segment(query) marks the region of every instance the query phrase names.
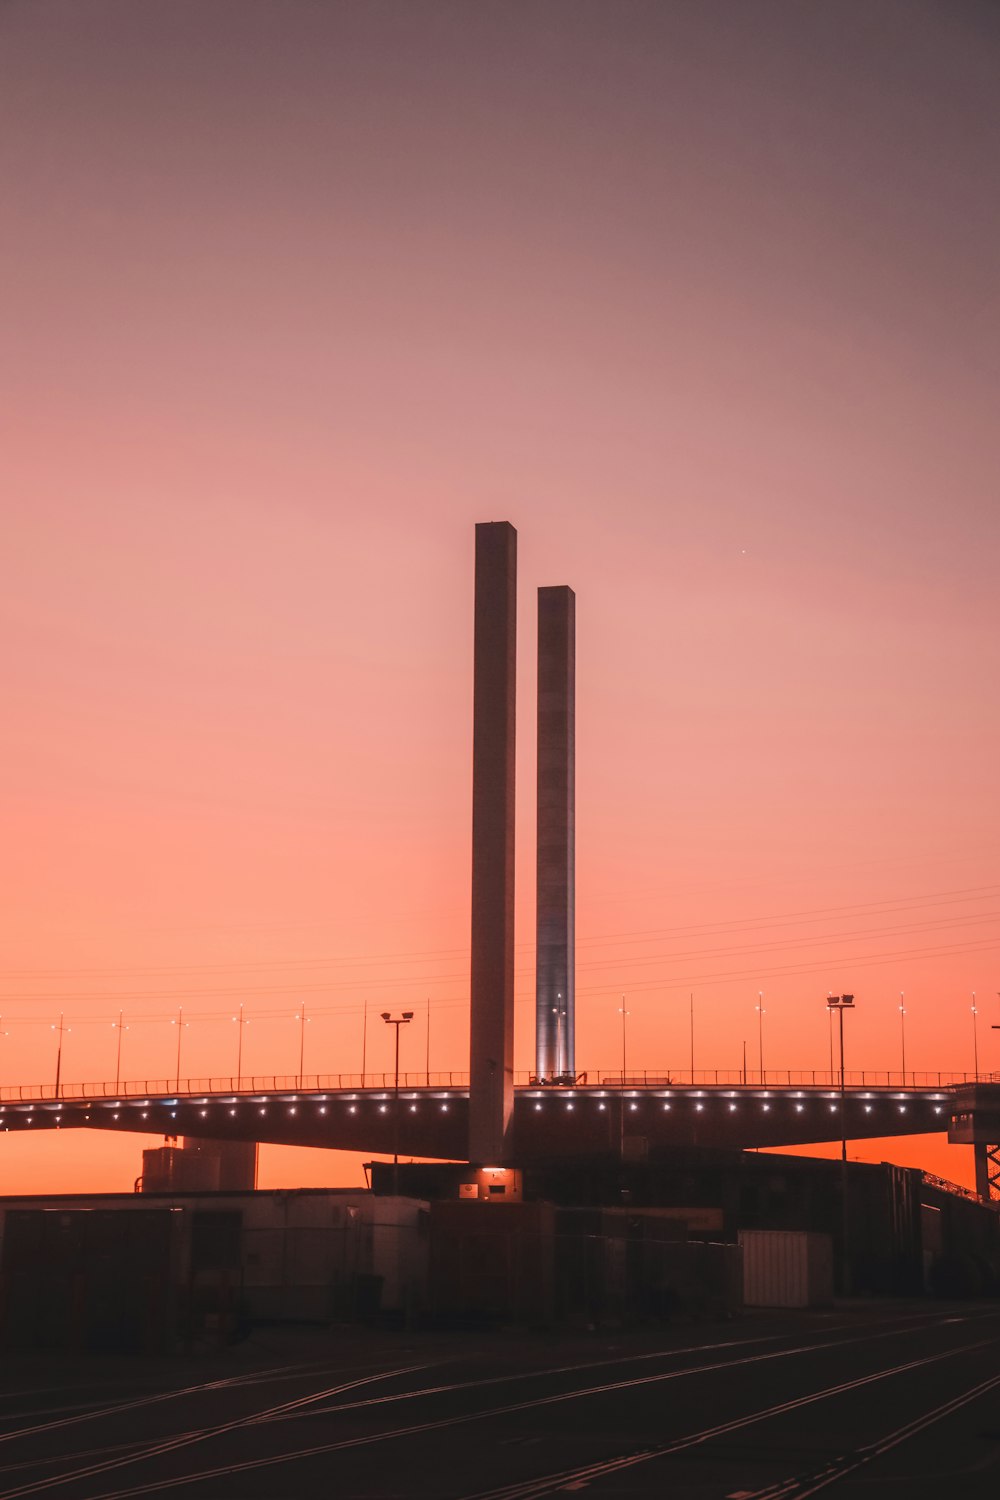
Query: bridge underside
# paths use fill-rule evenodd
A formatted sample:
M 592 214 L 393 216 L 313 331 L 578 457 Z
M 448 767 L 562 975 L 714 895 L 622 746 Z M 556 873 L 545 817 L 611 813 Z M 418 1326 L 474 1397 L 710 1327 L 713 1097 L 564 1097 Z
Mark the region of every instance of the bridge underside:
M 829 1089 L 692 1088 L 526 1088 L 515 1091 L 511 1157 L 517 1163 L 646 1150 L 651 1154 L 677 1146 L 746 1149 L 948 1131 L 951 1140 L 970 1140 L 967 1123 L 987 1101 L 970 1098 L 970 1090 L 862 1090 L 841 1095 Z M 315 1091 L 73 1099 L 37 1098 L 0 1105 L 0 1127 L 7 1131 L 93 1128 L 162 1135 L 246 1140 L 386 1155 L 398 1148 L 400 1156 L 450 1160 L 467 1159 L 468 1092 L 407 1087 L 396 1100 L 391 1090 Z M 997 1108 L 1000 1086 L 976 1089 L 976 1095 L 990 1094 L 991 1113 Z

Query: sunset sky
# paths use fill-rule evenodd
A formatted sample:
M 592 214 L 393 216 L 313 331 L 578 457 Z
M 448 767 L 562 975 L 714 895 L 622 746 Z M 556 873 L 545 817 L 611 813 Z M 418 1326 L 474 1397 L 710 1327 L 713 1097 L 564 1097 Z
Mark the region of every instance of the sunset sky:
M 629 1069 L 688 1066 L 689 995 L 694 994 L 697 1068 L 755 1065 L 760 990 L 768 1068 L 828 1067 L 827 992 L 853 991 L 848 1067 L 900 1068 L 902 990 L 907 1069 L 972 1070 L 975 991 L 980 1069 L 1000 1069 L 1000 949 L 997 407 L 1000 257 L 1000 13 L 992 0 L 537 0 L 359 0 L 8 0 L 0 6 L 0 431 L 4 719 L 0 1084 L 53 1082 L 58 1014 L 66 1013 L 62 1081 L 113 1079 L 121 1009 L 124 1078 L 172 1077 L 181 1005 L 185 1075 L 234 1071 L 237 1005 L 245 1004 L 244 1072 L 297 1071 L 299 1005 L 307 1004 L 306 1072 L 360 1070 L 363 1009 L 415 1008 L 402 1063 L 423 1070 L 429 998 L 431 1070 L 467 1068 L 474 522 L 509 519 L 520 533 L 517 1068 L 533 1063 L 535 588 L 567 583 L 577 591 L 577 1066 L 619 1067 L 621 995 L 627 995 Z M 0 1192 L 131 1188 L 146 1137 L 0 1135 Z M 357 1181 L 357 1160 L 263 1148 L 261 1185 Z M 971 1182 L 971 1150 L 924 1141 L 855 1148 Z M 368 1068 L 391 1067 L 391 1035 L 368 1030 Z

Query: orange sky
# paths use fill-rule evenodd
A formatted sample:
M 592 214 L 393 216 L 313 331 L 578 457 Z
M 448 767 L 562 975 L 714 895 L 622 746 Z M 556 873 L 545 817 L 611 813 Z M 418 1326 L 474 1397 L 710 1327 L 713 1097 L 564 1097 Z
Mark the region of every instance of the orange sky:
M 978 993 L 980 1067 L 1000 1071 L 997 632 L 995 463 L 998 17 L 990 4 L 649 4 L 197 3 L 193 0 L 37 0 L 0 11 L 0 278 L 7 356 L 0 371 L 5 734 L 0 1083 L 52 1081 L 57 1014 L 67 1015 L 63 1080 L 114 1078 L 117 1010 L 125 1009 L 124 1076 L 169 1077 L 184 1005 L 184 1073 L 233 1070 L 236 1005 L 245 1003 L 245 1069 L 297 1071 L 297 1004 L 308 1004 L 307 1072 L 359 1069 L 363 1005 L 418 1008 L 403 1064 L 425 1067 L 424 1001 L 431 997 L 431 1069 L 467 1066 L 473 523 L 509 518 L 520 536 L 517 1067 L 532 1064 L 534 589 L 570 583 L 578 596 L 578 1065 L 619 1067 L 619 996 L 628 995 L 630 1068 L 686 1067 L 690 992 L 695 994 L 696 1067 L 735 1068 L 756 1050 L 759 989 L 768 1068 L 828 1066 L 827 990 L 855 992 L 848 1065 L 899 1068 L 899 991 L 905 991 L 907 1068 L 972 1069 L 971 991 Z M 0 1139 L 0 1190 L 131 1187 L 142 1139 Z M 330 1161 L 264 1149 L 263 1184 L 330 1181 Z M 890 1148 L 969 1181 L 971 1152 L 910 1143 Z M 368 1067 L 390 1066 L 390 1037 L 370 1030 Z

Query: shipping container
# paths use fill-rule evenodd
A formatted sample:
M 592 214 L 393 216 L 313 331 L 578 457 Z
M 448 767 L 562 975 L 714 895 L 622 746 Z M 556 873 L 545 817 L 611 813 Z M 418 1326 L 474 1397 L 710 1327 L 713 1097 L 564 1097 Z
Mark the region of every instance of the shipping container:
M 828 1305 L 833 1300 L 833 1250 L 831 1236 L 822 1233 L 797 1231 L 741 1230 L 738 1237 L 743 1256 L 743 1293 L 746 1306 L 771 1307 L 811 1307 Z

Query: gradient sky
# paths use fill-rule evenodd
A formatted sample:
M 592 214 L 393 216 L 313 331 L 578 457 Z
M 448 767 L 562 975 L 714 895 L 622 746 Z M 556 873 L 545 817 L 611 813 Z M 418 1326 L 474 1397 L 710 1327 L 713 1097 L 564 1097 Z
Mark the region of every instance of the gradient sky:
M 687 1066 L 689 993 L 695 993 L 697 1067 L 735 1068 L 757 1045 L 756 993 L 763 989 L 765 1062 L 772 1068 L 828 1066 L 827 991 L 854 991 L 848 1065 L 898 1069 L 903 990 L 908 1069 L 972 1069 L 971 991 L 978 992 L 980 1067 L 1000 1071 L 1000 886 L 996 432 L 1000 213 L 1000 16 L 994 3 L 549 0 L 537 4 L 279 0 L 8 0 L 0 6 L 0 444 L 3 485 L 4 733 L 0 1083 L 53 1081 L 57 1014 L 67 1014 L 63 1081 L 114 1077 L 117 1010 L 125 1009 L 124 1076 L 172 1074 L 177 1006 L 186 1009 L 184 1073 L 235 1067 L 234 1007 L 246 1004 L 245 1070 L 297 1069 L 297 1004 L 309 1006 L 307 1071 L 360 1069 L 362 1010 L 432 1003 L 431 1069 L 466 1068 L 467 1058 L 473 522 L 508 518 L 520 531 L 517 1067 L 532 1063 L 534 596 L 537 584 L 571 583 L 578 598 L 578 1065 L 618 1067 L 620 994 L 628 995 L 630 1068 Z M 130 1188 L 145 1139 L 0 1137 L 0 1191 Z M 263 1150 L 262 1184 L 355 1180 L 355 1160 Z M 971 1150 L 913 1143 L 857 1148 L 971 1179 Z M 390 1067 L 391 1037 L 369 1031 L 368 1067 Z M 404 1039 L 404 1065 L 425 1066 L 421 1018 Z

